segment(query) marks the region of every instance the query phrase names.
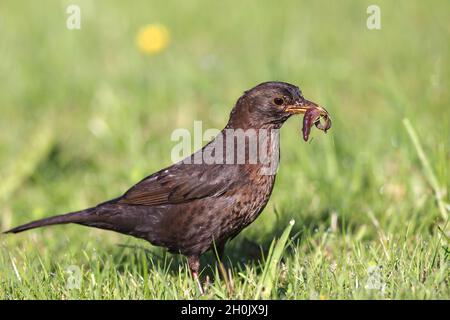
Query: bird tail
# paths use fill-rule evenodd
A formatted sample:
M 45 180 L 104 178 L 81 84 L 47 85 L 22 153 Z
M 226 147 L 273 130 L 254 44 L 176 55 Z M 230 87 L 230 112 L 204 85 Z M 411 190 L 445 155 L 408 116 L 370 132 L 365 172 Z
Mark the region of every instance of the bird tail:
M 84 210 L 68 213 L 62 215 L 54 216 L 34 221 L 14 228 L 3 232 L 4 234 L 11 233 L 17 233 L 40 227 L 60 224 L 75 223 L 82 223 L 88 220 L 91 213 L 95 212 L 95 208 L 89 208 Z

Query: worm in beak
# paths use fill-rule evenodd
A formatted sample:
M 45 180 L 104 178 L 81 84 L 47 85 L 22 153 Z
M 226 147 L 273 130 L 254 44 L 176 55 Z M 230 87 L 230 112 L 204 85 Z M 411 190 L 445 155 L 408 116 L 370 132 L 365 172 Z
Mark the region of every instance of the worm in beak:
M 325 132 L 330 129 L 332 125 L 331 118 L 328 112 L 322 107 L 311 101 L 305 99 L 301 102 L 295 105 L 287 107 L 288 112 L 296 114 L 304 114 L 303 124 L 302 131 L 304 140 L 308 141 L 312 126 L 315 125 L 319 129 Z

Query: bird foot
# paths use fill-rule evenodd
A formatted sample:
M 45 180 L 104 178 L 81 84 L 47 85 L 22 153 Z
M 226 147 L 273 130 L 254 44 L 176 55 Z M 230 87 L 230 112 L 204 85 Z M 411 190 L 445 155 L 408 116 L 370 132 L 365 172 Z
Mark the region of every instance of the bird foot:
M 192 276 L 194 280 L 197 284 L 199 290 L 202 296 L 203 294 L 204 296 L 204 291 L 203 287 L 199 278 L 199 271 L 200 265 L 199 256 L 192 256 L 188 257 L 188 263 Z
M 201 282 L 199 278 L 198 272 L 192 272 L 192 274 L 193 278 L 196 283 L 198 288 L 201 295 L 204 295 L 205 294 L 204 289 Z

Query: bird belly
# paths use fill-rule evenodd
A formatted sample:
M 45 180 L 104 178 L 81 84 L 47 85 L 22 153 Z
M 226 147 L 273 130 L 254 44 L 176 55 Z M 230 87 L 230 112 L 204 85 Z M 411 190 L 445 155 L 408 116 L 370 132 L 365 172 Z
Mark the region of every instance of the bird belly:
M 224 244 L 229 238 L 233 238 L 256 219 L 265 207 L 269 199 L 274 183 L 274 176 L 266 176 L 262 184 L 255 188 L 255 185 L 250 184 L 244 187 L 240 188 L 239 193 L 232 189 L 221 197 L 201 199 L 185 204 L 177 204 L 176 210 L 168 210 L 165 214 L 158 228 L 158 243 L 149 239 L 150 242 L 167 247 L 171 252 L 189 255 L 201 254 L 217 245 Z M 150 236 L 154 237 L 154 232 Z

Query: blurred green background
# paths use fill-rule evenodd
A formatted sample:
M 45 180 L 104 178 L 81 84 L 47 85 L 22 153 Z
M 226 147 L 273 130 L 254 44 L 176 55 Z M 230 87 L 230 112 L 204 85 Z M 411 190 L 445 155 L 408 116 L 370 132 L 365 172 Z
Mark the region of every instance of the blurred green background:
M 8 1 L 0 1 L 0 226 L 2 230 L 30 220 L 87 207 L 119 195 L 146 175 L 170 164 L 171 149 L 176 144 L 169 139 L 173 130 L 179 128 L 193 129 L 193 120 L 203 120 L 203 128 L 223 128 L 236 99 L 246 90 L 261 82 L 272 80 L 286 81 L 300 86 L 306 97 L 325 106 L 333 117 L 333 129 L 326 135 L 314 129 L 312 142 L 303 143 L 300 133 L 300 118 L 289 120 L 282 130 L 281 165 L 272 198 L 262 216 L 233 242 L 230 256 L 238 259 L 247 257 L 243 247 L 247 242 L 268 243 L 294 217 L 298 231 L 325 234 L 330 226 L 330 217 L 334 217 L 341 232 L 371 247 L 378 247 L 380 232 L 388 239 L 400 234 L 413 251 L 417 243 L 429 243 L 440 235 L 439 228 L 448 236 L 448 226 L 436 203 L 435 195 L 401 119 L 409 118 L 420 139 L 445 201 L 449 202 L 450 171 L 449 88 L 450 29 L 448 1 L 255 1 Z M 0 237 L 3 259 L 0 265 L 4 288 L 15 286 L 9 258 L 13 255 L 19 260 L 36 253 L 51 260 L 63 252 L 77 252 L 90 246 L 115 253 L 115 244 L 134 240 L 112 233 L 74 226 L 65 226 L 30 232 L 19 236 Z M 157 53 L 145 54 L 136 46 L 136 37 L 142 27 L 156 23 L 165 26 L 171 35 L 169 45 Z M 81 7 L 81 30 L 68 30 L 66 9 L 70 3 Z M 366 9 L 372 3 L 381 7 L 381 30 L 368 30 Z M 428 296 L 449 297 L 438 285 Z M 17 297 L 11 288 L 7 297 Z M 332 288 L 324 294 L 333 297 Z

